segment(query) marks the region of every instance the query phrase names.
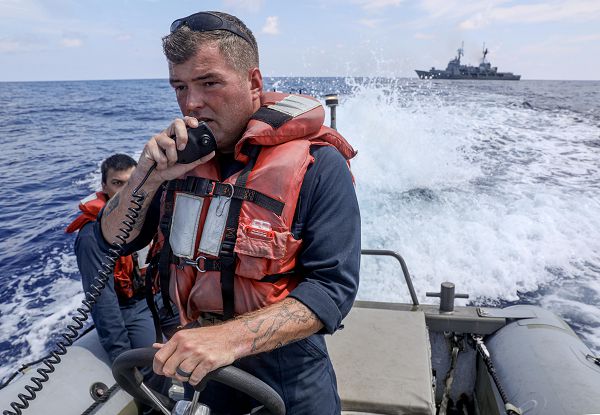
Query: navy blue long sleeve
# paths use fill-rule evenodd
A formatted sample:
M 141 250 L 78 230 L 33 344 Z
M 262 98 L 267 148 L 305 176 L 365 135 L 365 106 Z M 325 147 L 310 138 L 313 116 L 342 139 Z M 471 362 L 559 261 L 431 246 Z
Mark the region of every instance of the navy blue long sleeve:
M 315 147 L 312 152 L 315 161 L 306 174 L 300 194 L 299 206 L 293 232 L 303 238 L 303 247 L 298 259 L 299 273 L 305 277 L 300 284 L 291 292 L 290 297 L 296 298 L 312 310 L 325 326 L 321 333 L 332 333 L 340 327 L 342 320 L 350 311 L 358 289 L 360 261 L 360 214 L 351 174 L 344 159 L 338 151 L 331 147 Z

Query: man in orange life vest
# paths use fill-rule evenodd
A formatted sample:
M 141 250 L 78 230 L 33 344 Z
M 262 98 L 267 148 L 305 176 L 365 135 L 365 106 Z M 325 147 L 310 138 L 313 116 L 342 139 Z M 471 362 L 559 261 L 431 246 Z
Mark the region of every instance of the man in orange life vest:
M 148 141 L 129 182 L 105 207 L 99 225 L 103 238 L 97 242 L 105 249 L 115 242 L 135 190 L 140 197 L 142 226 L 136 226 L 129 240 L 128 252 L 147 243 L 152 234 L 159 228 L 161 286 L 168 282 L 170 297 L 180 310 L 181 323 L 188 328 L 177 332 L 167 343 L 157 345 L 153 371 L 195 385 L 211 370 L 233 364 L 252 373 L 274 388 L 282 396 L 289 414 L 335 414 L 341 412 L 335 376 L 322 335 L 335 333 L 352 306 L 358 287 L 360 252 L 360 214 L 347 161 L 356 153 L 338 132 L 323 126 L 324 110 L 318 101 L 308 96 L 263 92 L 263 81 L 258 65 L 258 47 L 251 31 L 236 17 L 220 12 L 201 12 L 172 22 L 171 33 L 163 38 L 163 48 L 168 61 L 170 81 L 183 115 Z M 216 137 L 218 150 L 190 164 L 177 163 L 177 149 L 184 149 L 188 141 L 187 128 L 197 127 L 200 120 L 206 122 Z M 237 395 L 231 389 L 209 383 L 199 399 L 219 413 L 248 413 L 256 403 Z M 153 165 L 157 166 L 144 181 Z
M 115 279 L 109 279 L 91 313 L 101 343 L 112 361 L 121 353 L 130 349 L 150 346 L 156 339 L 153 319 L 145 299 L 144 278 L 141 264 L 145 263 L 145 258 L 138 258 L 138 253 L 118 258 L 113 274 Z M 84 289 L 87 293 L 100 268 L 105 255 L 96 248 L 93 224 L 107 201 L 125 186 L 137 164 L 134 159 L 124 154 L 115 154 L 105 159 L 101 166 L 102 182 L 102 190 L 94 193 L 81 201 L 79 207 L 81 214 L 65 229 L 68 234 L 79 230 L 75 244 L 75 251 Z M 140 257 L 145 254 L 139 253 Z

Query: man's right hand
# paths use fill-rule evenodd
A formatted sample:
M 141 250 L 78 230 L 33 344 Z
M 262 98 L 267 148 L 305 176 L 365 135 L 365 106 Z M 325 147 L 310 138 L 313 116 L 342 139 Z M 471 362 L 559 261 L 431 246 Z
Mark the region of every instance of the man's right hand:
M 185 117 L 181 119 L 175 119 L 168 128 L 151 138 L 146 144 L 139 160 L 138 165 L 132 174 L 126 186 L 109 200 L 102 214 L 101 227 L 104 239 L 111 244 L 115 244 L 118 240 L 117 235 L 121 234 L 120 229 L 130 206 L 133 193 L 140 185 L 150 169 L 156 162 L 156 168 L 138 190 L 137 195 L 142 198 L 137 201 L 142 205 L 138 210 L 139 216 L 129 235 L 127 242 L 136 238 L 145 220 L 147 210 L 159 186 L 165 181 L 174 179 L 188 172 L 197 166 L 206 162 L 214 157 L 215 151 L 192 163 L 186 164 L 177 163 L 177 146 L 180 150 L 184 149 L 188 141 L 187 127 L 194 128 L 198 127 L 198 119 L 191 117 Z
M 176 178 L 191 170 L 195 167 L 206 162 L 214 157 L 215 153 L 213 152 L 192 163 L 186 164 L 177 164 L 177 150 L 183 150 L 187 144 L 188 140 L 187 128 L 196 128 L 200 124 L 196 118 L 186 116 L 182 119 L 175 119 L 168 128 L 153 137 L 146 144 L 138 163 L 136 179 L 141 181 L 140 173 L 145 175 L 150 168 L 156 163 L 156 169 L 149 178 L 148 181 L 151 188 L 158 187 L 162 182 Z

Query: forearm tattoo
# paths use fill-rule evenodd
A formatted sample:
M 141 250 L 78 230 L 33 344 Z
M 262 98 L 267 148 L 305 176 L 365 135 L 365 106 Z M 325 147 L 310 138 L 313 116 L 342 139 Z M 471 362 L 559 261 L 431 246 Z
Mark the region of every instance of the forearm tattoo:
M 267 314 L 255 312 L 239 317 L 243 324 L 249 331 L 255 335 L 251 348 L 252 353 L 266 351 L 283 346 L 305 337 L 312 330 L 316 331 L 319 327 L 321 323 L 314 313 L 303 304 L 295 299 L 289 298 L 284 300 L 275 307 Z
M 107 217 L 119 206 L 120 198 L 120 194 L 118 193 L 115 195 L 110 199 L 108 201 L 106 206 L 104 215 Z
M 137 219 L 134 226 L 134 229 L 139 230 L 143 227 L 144 221 L 148 210 L 150 206 L 150 202 L 146 203 L 147 198 L 148 200 L 148 193 L 142 190 L 139 190 L 136 196 L 136 201 L 142 205 L 140 210 L 139 210 Z
M 135 223 L 132 224 L 134 230 L 139 231 L 143 226 L 147 212 L 148 212 L 151 202 L 151 198 L 149 198 L 149 193 L 139 189 L 135 195 L 131 195 L 129 202 L 129 207 L 123 206 L 120 211 L 125 210 L 125 216 L 130 219 L 136 218 Z M 109 199 L 106 205 L 104 213 L 104 217 L 108 217 L 120 207 L 121 191 Z

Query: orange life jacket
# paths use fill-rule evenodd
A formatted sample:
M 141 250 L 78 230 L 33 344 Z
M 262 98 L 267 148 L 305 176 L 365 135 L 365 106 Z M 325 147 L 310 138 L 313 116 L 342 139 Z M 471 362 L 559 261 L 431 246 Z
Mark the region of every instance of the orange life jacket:
M 126 300 L 133 297 L 143 285 L 143 271 L 136 266 L 133 255 L 119 257 L 115 264 L 114 272 L 115 290 L 118 297 L 122 300 Z M 97 192 L 80 201 L 79 207 L 80 214 L 65 230 L 66 233 L 72 233 L 79 230 L 86 224 L 90 222 L 96 221 L 97 216 L 108 200 L 108 195 L 103 192 Z
M 195 168 L 184 176 L 169 183 L 163 196 L 160 240 L 169 240 L 166 249 L 173 251 L 162 257 L 170 257 L 169 284 L 170 297 L 180 310 L 181 323 L 185 325 L 199 317 L 202 312 L 224 314 L 227 319 L 283 300 L 297 285 L 302 277 L 294 273 L 296 258 L 302 245 L 302 239 L 296 239 L 291 230 L 301 187 L 308 167 L 314 161 L 309 148 L 314 145 L 335 146 L 348 161 L 357 153 L 336 130 L 323 126 L 324 110 L 318 101 L 310 97 L 268 92 L 261 98 L 261 107 L 249 122 L 246 131 L 235 147 L 234 158 L 247 166 L 241 171 L 221 181 L 217 162 L 212 160 Z M 160 280 L 163 287 L 166 281 Z

